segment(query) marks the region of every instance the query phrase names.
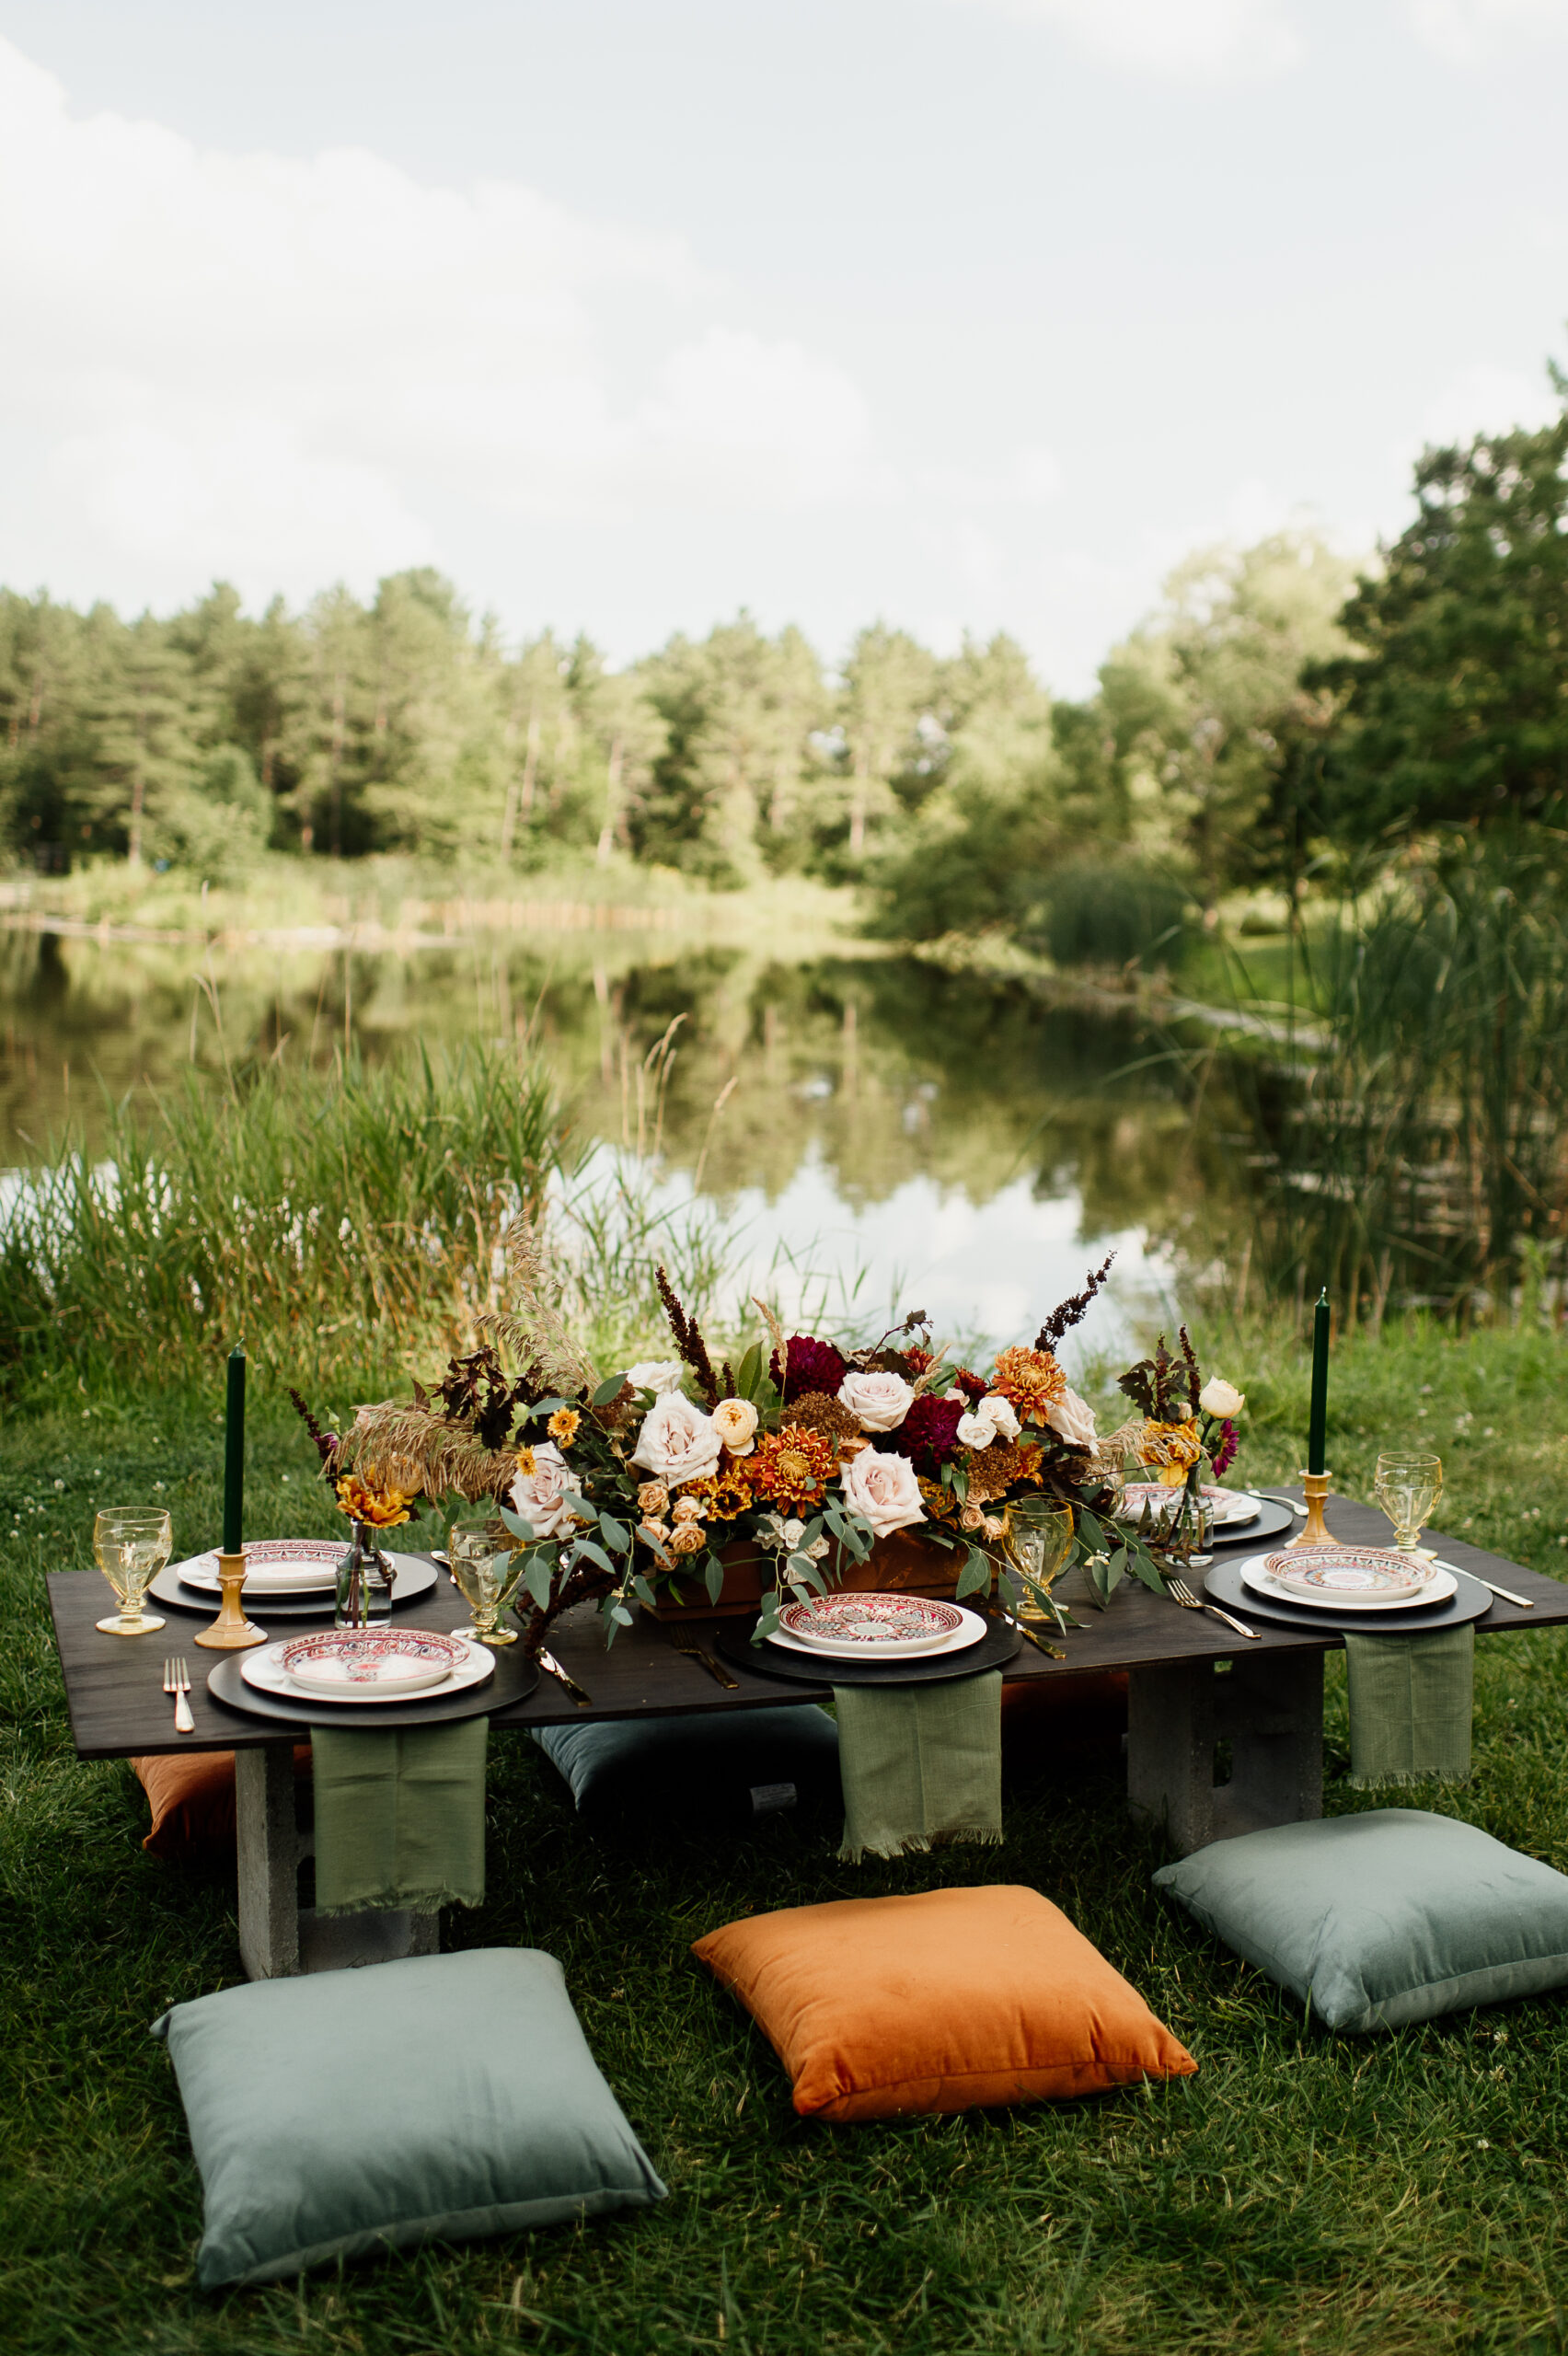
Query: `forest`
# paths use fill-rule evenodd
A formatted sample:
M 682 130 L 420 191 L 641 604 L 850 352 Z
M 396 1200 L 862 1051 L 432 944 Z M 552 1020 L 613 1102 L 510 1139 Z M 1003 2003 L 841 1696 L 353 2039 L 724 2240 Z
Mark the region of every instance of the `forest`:
M 279 598 L 255 618 L 223 583 L 182 612 L 133 618 L 0 590 L 0 856 L 45 874 L 104 859 L 237 882 L 264 849 L 317 860 L 396 850 L 475 870 L 644 861 L 726 890 L 787 872 L 869 886 L 869 925 L 906 940 L 1001 930 L 1065 959 L 1150 953 L 1228 894 L 1252 889 L 1299 900 L 1444 841 L 1470 844 L 1523 823 L 1539 850 L 1568 782 L 1568 417 L 1424 456 L 1415 474 L 1413 520 L 1361 575 L 1304 530 L 1198 553 L 1173 572 L 1158 609 L 1108 654 L 1088 699 L 1055 699 L 1005 634 L 942 657 L 882 620 L 862 629 L 833 669 L 794 627 L 770 637 L 746 614 L 615 670 L 589 640 L 542 635 L 515 647 L 428 568 L 386 577 L 367 606 L 340 585 L 292 614 Z

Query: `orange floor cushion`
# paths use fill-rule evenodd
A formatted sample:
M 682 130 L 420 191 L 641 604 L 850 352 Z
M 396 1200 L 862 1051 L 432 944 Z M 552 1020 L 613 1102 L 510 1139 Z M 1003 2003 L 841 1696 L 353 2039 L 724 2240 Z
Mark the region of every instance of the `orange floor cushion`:
M 129 1762 L 146 1791 L 153 1819 L 143 1848 L 166 1860 L 190 1863 L 221 1862 L 234 1854 L 236 1843 L 235 1754 L 231 1751 L 202 1751 L 133 1756 Z M 296 1778 L 310 1772 L 311 1747 L 301 1744 L 294 1751 Z
M 1062 1676 L 1033 1677 L 1004 1682 L 1002 1692 L 1002 1748 L 1004 1771 L 1025 1773 L 1066 1762 L 1116 1764 L 1128 1725 L 1128 1679 L 1125 1671 L 1100 1671 Z
M 692 1951 L 752 2013 L 791 2078 L 795 2110 L 840 2122 L 1080 2096 L 1144 2080 L 1190 2074 L 1198 2065 L 1126 1981 L 1050 1900 L 1026 1886 L 987 1886 L 818 1904 L 733 1923 L 696 1942 Z

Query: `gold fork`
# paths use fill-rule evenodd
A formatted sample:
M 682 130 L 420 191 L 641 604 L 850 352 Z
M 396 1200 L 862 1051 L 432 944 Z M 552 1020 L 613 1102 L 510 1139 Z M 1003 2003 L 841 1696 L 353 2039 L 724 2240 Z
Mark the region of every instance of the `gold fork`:
M 1167 1594 L 1182 1608 L 1211 1612 L 1242 1637 L 1256 1640 L 1260 1632 L 1248 1626 L 1212 1602 L 1199 1599 L 1181 1578 L 1167 1576 Z
M 184 1734 L 193 1733 L 195 1728 L 188 1700 L 190 1685 L 187 1663 L 182 1657 L 169 1657 L 165 1660 L 163 1691 L 176 1699 L 175 1724 L 177 1732 Z
M 724 1669 L 708 1648 L 694 1637 L 682 1637 L 677 1634 L 671 1638 L 673 1649 L 682 1656 L 696 1660 L 710 1674 L 721 1686 L 731 1691 L 740 1691 L 738 1681 Z

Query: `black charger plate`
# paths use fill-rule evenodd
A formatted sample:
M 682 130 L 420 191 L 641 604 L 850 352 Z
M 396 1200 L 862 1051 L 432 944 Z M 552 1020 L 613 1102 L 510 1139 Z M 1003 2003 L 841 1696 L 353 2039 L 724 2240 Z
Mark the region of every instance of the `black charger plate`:
M 765 1642 L 754 1646 L 749 1640 L 758 1620 L 755 1616 L 744 1622 L 734 1618 L 721 1623 L 710 1639 L 718 1650 L 735 1665 L 771 1678 L 819 1687 L 899 1685 L 957 1680 L 1003 1666 L 1019 1653 L 1023 1640 L 1016 1627 L 1003 1620 L 992 1618 L 987 1633 L 974 1645 L 960 1652 L 937 1657 L 919 1656 L 906 1661 L 877 1662 L 808 1657 Z
M 269 1720 L 288 1727 L 373 1727 L 397 1729 L 446 1723 L 496 1713 L 528 1697 L 540 1681 L 537 1664 L 512 1658 L 512 1646 L 496 1651 L 493 1676 L 444 1700 L 432 1697 L 422 1702 L 411 1698 L 405 1706 L 335 1704 L 300 1698 L 286 1700 L 263 1692 L 243 1681 L 240 1655 L 231 1653 L 216 1663 L 208 1677 L 207 1689 L 213 1700 L 240 1715 Z
M 1211 1565 L 1204 1578 L 1205 1590 L 1212 1600 L 1242 1617 L 1267 1622 L 1272 1626 L 1317 1633 L 1379 1634 L 1419 1634 L 1480 1620 L 1490 1610 L 1493 1599 L 1489 1590 L 1463 1573 L 1455 1572 L 1456 1594 L 1436 1604 L 1378 1611 L 1335 1612 L 1311 1606 L 1299 1606 L 1260 1596 L 1243 1583 L 1238 1563 Z

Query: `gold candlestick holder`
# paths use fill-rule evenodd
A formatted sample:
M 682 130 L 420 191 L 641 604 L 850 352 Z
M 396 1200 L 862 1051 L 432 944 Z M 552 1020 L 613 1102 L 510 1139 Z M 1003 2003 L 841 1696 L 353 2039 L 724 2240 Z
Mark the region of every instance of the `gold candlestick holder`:
M 265 1631 L 246 1618 L 240 1597 L 247 1570 L 243 1552 L 230 1553 L 220 1551 L 217 1556 L 222 1605 L 212 1623 L 191 1639 L 196 1646 L 214 1649 L 244 1649 L 267 1641 Z
M 1332 1476 L 1328 1472 L 1318 1473 L 1304 1472 L 1301 1476 L 1308 1510 L 1308 1518 L 1301 1530 L 1287 1542 L 1290 1547 L 1334 1545 L 1338 1543 L 1326 1528 L 1323 1514 L 1324 1502 L 1328 1494 Z

